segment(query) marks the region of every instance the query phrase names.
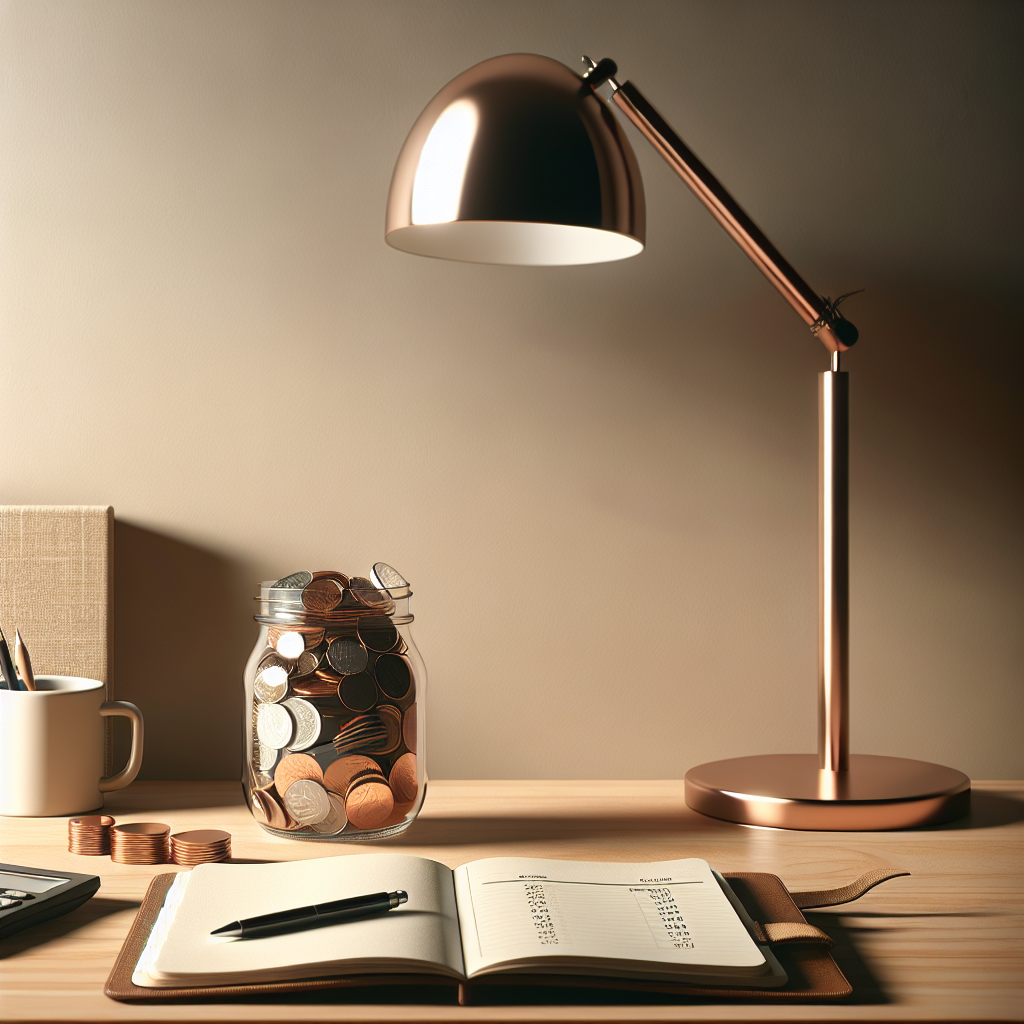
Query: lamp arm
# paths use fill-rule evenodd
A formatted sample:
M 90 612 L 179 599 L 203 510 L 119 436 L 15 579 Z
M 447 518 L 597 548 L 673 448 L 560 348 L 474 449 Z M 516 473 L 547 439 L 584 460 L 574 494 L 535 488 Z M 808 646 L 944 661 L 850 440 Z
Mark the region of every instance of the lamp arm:
M 629 80 L 620 85 L 609 76 L 597 75 L 595 80 L 585 77 L 589 84 L 601 84 L 596 78 L 607 80 L 613 89 L 612 99 L 702 202 L 714 217 L 809 326 L 830 352 L 845 351 L 858 339 L 856 329 L 835 310 L 836 304 L 819 296 L 779 252 L 767 237 L 710 171 L 685 144 L 639 90 Z

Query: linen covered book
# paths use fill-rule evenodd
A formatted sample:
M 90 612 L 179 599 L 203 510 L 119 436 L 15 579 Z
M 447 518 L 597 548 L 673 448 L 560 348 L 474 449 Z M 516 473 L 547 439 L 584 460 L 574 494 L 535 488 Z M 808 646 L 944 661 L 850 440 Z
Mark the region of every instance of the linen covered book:
M 461 982 L 478 978 L 556 975 L 771 990 L 786 984 L 787 976 L 767 944 L 755 940 L 755 926 L 725 880 L 703 860 L 690 859 L 648 864 L 601 863 L 515 858 L 484 859 L 452 869 L 433 860 L 404 855 L 370 854 L 265 864 L 205 864 L 175 877 L 132 974 L 133 985 L 150 989 L 245 985 L 328 977 L 394 975 L 446 978 Z M 409 902 L 392 911 L 354 921 L 257 939 L 223 939 L 209 933 L 231 921 L 373 892 L 407 890 Z

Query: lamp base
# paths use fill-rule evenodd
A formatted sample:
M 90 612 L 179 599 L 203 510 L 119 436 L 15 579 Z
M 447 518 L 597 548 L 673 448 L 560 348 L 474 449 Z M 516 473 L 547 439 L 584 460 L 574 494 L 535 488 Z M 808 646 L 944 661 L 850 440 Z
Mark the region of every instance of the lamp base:
M 935 764 L 896 757 L 851 754 L 848 772 L 821 771 L 817 754 L 784 754 L 745 757 L 712 762 L 690 769 L 685 775 L 685 800 L 689 807 L 708 816 L 749 825 L 812 831 L 881 831 L 947 822 L 968 814 L 970 806 L 970 779 L 959 771 Z

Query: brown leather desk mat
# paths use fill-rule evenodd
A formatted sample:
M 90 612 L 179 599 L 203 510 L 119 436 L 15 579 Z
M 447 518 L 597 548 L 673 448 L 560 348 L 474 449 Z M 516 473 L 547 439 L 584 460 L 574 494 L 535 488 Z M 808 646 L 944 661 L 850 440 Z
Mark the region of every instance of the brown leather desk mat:
M 853 990 L 827 950 L 832 941 L 824 932 L 807 922 L 800 910 L 849 902 L 881 882 L 908 872 L 876 871 L 843 888 L 810 893 L 790 893 L 778 877 L 767 873 L 740 873 L 724 875 L 754 921 L 759 940 L 769 942 L 790 978 L 786 986 L 778 989 L 707 988 L 671 982 L 664 983 L 591 977 L 534 975 L 491 976 L 460 984 L 452 979 L 419 974 L 355 975 L 239 985 L 174 988 L 149 988 L 133 985 L 132 975 L 175 874 L 169 873 L 154 877 L 103 990 L 112 999 L 128 1002 L 237 1001 L 256 997 L 340 989 L 362 989 L 373 1002 L 386 1001 L 387 991 L 394 986 L 448 987 L 462 1004 L 518 1003 L 538 990 L 567 989 L 660 995 L 676 999 L 712 997 L 769 1003 L 843 999 Z

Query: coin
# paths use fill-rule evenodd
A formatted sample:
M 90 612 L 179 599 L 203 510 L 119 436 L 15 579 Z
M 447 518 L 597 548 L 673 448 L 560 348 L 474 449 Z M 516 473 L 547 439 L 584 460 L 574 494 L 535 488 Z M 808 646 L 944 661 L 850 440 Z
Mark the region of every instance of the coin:
M 110 854 L 110 828 L 115 825 L 115 819 L 108 815 L 92 815 L 73 818 L 68 820 L 69 837 L 68 850 L 73 854 L 90 856 Z
M 324 639 L 324 627 L 309 626 L 295 623 L 287 627 L 272 626 L 268 629 L 267 644 L 275 650 L 282 635 L 291 632 L 301 635 L 305 649 L 314 648 Z
M 333 792 L 328 792 L 327 795 L 331 810 L 321 822 L 311 823 L 311 827 L 317 832 L 326 835 L 336 835 L 342 832 L 347 824 L 347 818 L 344 799 Z
M 378 763 L 372 759 L 363 755 L 354 754 L 341 757 L 331 763 L 324 772 L 323 780 L 326 788 L 342 797 L 346 796 L 353 777 L 360 772 L 371 770 L 380 773 L 383 780 L 383 774 Z
M 355 777 L 350 785 L 345 802 L 346 814 L 351 825 L 358 829 L 369 830 L 379 828 L 392 814 L 394 807 L 394 798 L 390 789 L 379 773 L 368 772 Z
M 303 590 L 301 599 L 304 607 L 313 614 L 328 612 L 335 608 L 340 603 L 345 592 L 339 583 L 333 579 L 320 579 L 311 581 Z
M 268 772 L 259 771 L 261 772 L 254 772 L 252 776 L 252 784 L 254 788 L 261 789 L 269 788 L 274 782 L 273 776 Z
M 343 726 L 332 742 L 339 756 L 361 752 L 371 753 L 380 751 L 387 745 L 388 739 L 387 730 L 378 716 L 371 715 L 364 715 L 354 718 Z M 265 705 L 269 707 L 278 707 L 278 705 Z
M 372 567 L 371 576 L 381 589 L 397 589 L 406 588 L 410 585 L 395 569 L 386 563 L 378 562 Z
M 414 704 L 404 711 L 402 726 L 403 736 L 406 747 L 413 753 L 417 753 L 417 741 L 418 737 L 417 724 L 417 706 Z
M 367 711 L 373 708 L 377 700 L 377 687 L 372 676 L 368 673 L 364 672 L 357 675 L 347 676 L 342 679 L 338 687 L 338 698 L 345 706 L 353 711 Z
M 281 705 L 274 703 L 264 703 L 259 706 L 257 718 L 257 731 L 260 742 L 270 747 L 279 749 L 287 746 L 292 737 L 294 730 L 294 720 L 287 710 Z
M 305 569 L 291 574 L 277 581 L 272 585 L 272 589 L 297 589 L 301 590 L 311 582 L 313 578 L 313 574 Z
M 324 776 L 320 767 L 313 758 L 305 754 L 294 753 L 285 756 L 275 768 L 273 781 L 278 793 L 283 796 L 292 784 L 303 779 L 319 782 L 323 781 Z
M 153 864 L 166 863 L 169 858 L 169 841 L 170 827 L 166 824 L 150 822 L 140 822 L 113 826 L 110 831 L 111 849 L 111 860 L 118 863 L 131 864 Z
M 201 863 L 211 863 L 225 860 L 231 857 L 231 834 L 221 830 L 194 830 L 175 834 L 170 836 L 170 851 L 172 863 L 183 865 L 197 865 Z
M 254 754 L 256 762 L 260 770 L 264 772 L 268 772 L 272 770 L 277 762 L 279 753 L 279 749 L 274 747 L 259 740 L 256 740 Z
M 339 638 L 332 641 L 327 650 L 327 659 L 331 666 L 339 673 L 343 675 L 351 675 L 363 672 L 367 665 L 368 657 L 366 649 L 358 641 L 346 638 Z
M 291 671 L 293 667 L 292 663 L 278 655 L 276 651 L 270 650 L 260 660 L 257 667 L 258 672 L 273 667 L 282 668 L 287 674 Z
M 349 577 L 343 573 L 336 571 L 319 571 L 312 574 L 313 581 L 324 579 L 334 580 L 340 584 L 343 589 L 349 587 Z
M 320 734 L 321 728 L 321 720 L 314 706 L 301 698 L 293 697 L 283 702 L 283 706 L 291 713 L 295 721 L 295 730 L 294 737 L 288 745 L 292 750 L 302 750 L 315 743 Z
M 367 607 L 374 609 L 378 609 L 389 604 L 391 599 L 389 595 L 377 589 L 370 580 L 360 577 L 353 577 L 350 581 L 350 592 L 357 600 Z
M 304 639 L 300 633 L 293 631 L 286 631 L 278 634 L 275 638 L 274 646 L 280 655 L 287 660 L 292 661 L 296 660 L 306 647 Z
M 389 774 L 389 784 L 396 801 L 403 802 L 415 801 L 418 790 L 416 754 L 406 753 L 397 759 Z
M 402 741 L 402 713 L 396 708 L 389 705 L 382 705 L 377 709 L 377 713 L 388 732 L 388 742 L 386 747 L 380 752 L 386 754 L 397 750 Z
M 315 650 L 306 650 L 301 654 L 297 660 L 293 673 L 293 678 L 301 678 L 310 675 L 316 670 L 320 663 L 322 654 Z
M 273 795 L 269 790 L 253 790 L 251 795 L 253 808 L 257 818 L 274 828 L 284 829 L 288 822 L 286 813 L 274 794 Z
M 374 668 L 374 674 L 377 682 L 383 692 L 388 696 L 394 699 L 400 699 L 406 696 L 410 688 L 412 677 L 411 664 L 405 656 L 394 654 L 382 654 L 377 658 Z
M 396 644 L 398 640 L 398 633 L 396 628 L 387 616 L 379 615 L 364 615 L 358 622 L 358 637 L 366 647 L 377 652 L 383 652 L 390 651 Z
M 292 689 L 295 694 L 305 697 L 323 697 L 336 695 L 338 682 L 338 678 L 326 680 L 321 679 L 316 676 L 293 682 Z
M 258 671 L 253 683 L 253 689 L 259 700 L 268 703 L 274 703 L 281 700 L 287 692 L 288 686 L 288 672 L 279 665 L 270 665 Z
M 312 780 L 302 779 L 291 784 L 283 797 L 284 804 L 290 815 L 300 824 L 307 825 L 321 822 L 331 813 L 331 805 L 326 792 L 322 786 Z

